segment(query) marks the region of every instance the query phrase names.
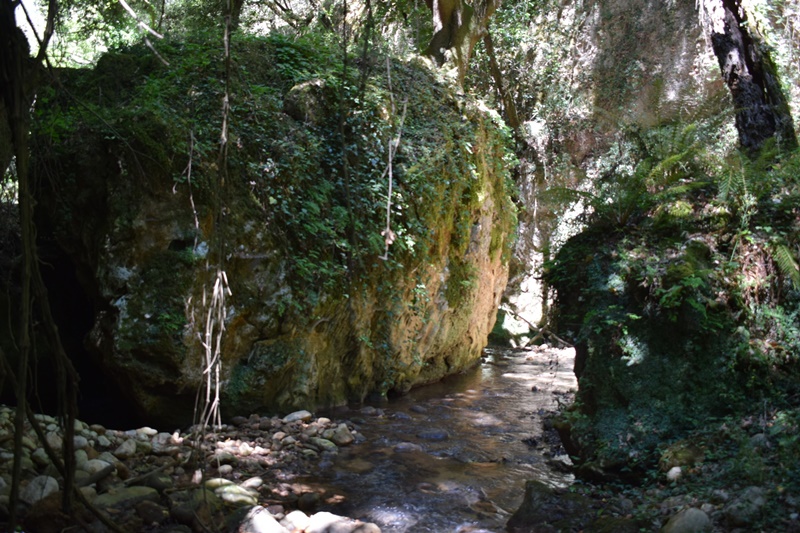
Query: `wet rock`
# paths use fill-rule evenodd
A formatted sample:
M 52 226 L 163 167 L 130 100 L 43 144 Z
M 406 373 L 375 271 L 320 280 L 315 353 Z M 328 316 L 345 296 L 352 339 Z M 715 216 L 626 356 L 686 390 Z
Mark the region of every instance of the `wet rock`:
M 301 410 L 292 413 L 283 418 L 282 423 L 287 424 L 299 421 L 308 422 L 314 417 L 310 412 L 305 410 Z
M 329 440 L 317 437 L 313 437 L 309 439 L 309 443 L 316 447 L 321 451 L 333 452 L 337 452 L 338 448 L 336 444 Z
M 427 413 L 427 409 L 423 406 L 419 405 L 414 405 L 409 408 L 409 410 L 416 413 L 421 414 Z
M 30 481 L 19 493 L 19 498 L 24 502 L 31 505 L 43 499 L 59 490 L 59 485 L 57 480 L 49 476 L 37 476 Z
M 337 426 L 332 435 L 330 439 L 335 445 L 340 446 L 345 446 L 349 445 L 353 443 L 355 439 L 347 425 L 342 423 Z
M 423 451 L 423 448 L 419 445 L 414 443 L 406 442 L 401 442 L 394 447 L 394 451 L 399 452 L 410 452 Z
M 449 435 L 447 431 L 443 430 L 431 429 L 433 430 L 429 430 L 423 431 L 417 434 L 417 437 L 424 440 L 437 441 L 443 441 L 449 439 Z
M 667 522 L 662 529 L 662 533 L 697 533 L 705 531 L 710 531 L 712 527 L 712 522 L 705 512 L 696 508 L 687 508 L 672 516 Z

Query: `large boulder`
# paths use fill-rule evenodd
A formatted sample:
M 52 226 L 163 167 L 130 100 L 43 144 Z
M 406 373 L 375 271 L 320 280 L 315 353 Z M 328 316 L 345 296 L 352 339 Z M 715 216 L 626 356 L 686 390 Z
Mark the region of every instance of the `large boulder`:
M 221 73 L 205 42 L 164 44 L 171 66 L 162 65 L 144 48 L 106 55 L 94 70 L 63 72 L 63 83 L 82 103 L 50 96 L 41 107 L 35 135 L 37 176 L 49 185 L 40 197 L 39 234 L 50 237 L 73 264 L 92 309 L 93 323 L 85 339 L 91 361 L 151 423 L 188 424 L 198 389 L 221 394 L 224 416 L 331 406 L 404 391 L 475 365 L 485 344 L 506 280 L 514 213 L 508 188 L 507 137 L 489 113 L 455 95 L 421 64 L 394 62 L 391 83 L 407 102 L 405 111 L 384 78 L 369 78 L 357 94 L 355 77 L 344 90 L 334 65 L 341 54 L 272 37 L 235 43 L 235 78 L 231 84 L 227 163 L 219 156 Z M 224 313 L 219 381 L 205 390 L 207 358 L 214 354 L 221 323 L 209 318 L 209 308 Z M 386 233 L 387 175 L 393 178 L 391 230 Z M 402 138 L 398 150 L 386 148 L 391 139 Z

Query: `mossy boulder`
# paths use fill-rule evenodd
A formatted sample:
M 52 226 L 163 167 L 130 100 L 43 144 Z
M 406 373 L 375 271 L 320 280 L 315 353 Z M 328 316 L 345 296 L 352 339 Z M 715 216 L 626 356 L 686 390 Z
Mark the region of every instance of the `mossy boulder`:
M 753 261 L 768 269 L 776 269 L 767 234 L 753 235 L 749 245 L 743 247 L 732 232 L 718 230 L 712 215 L 700 215 L 694 210 L 693 231 L 667 231 L 651 219 L 644 219 L 636 226 L 612 228 L 597 221 L 565 244 L 547 273 L 557 292 L 557 320 L 560 332 L 575 341 L 576 356 L 575 371 L 580 383 L 575 403 L 555 423 L 570 454 L 578 460 L 580 472 L 590 478 L 627 477 L 632 479 L 659 461 L 659 447 L 715 420 L 741 411 L 764 397 L 778 398 L 796 386 L 797 361 L 753 339 L 766 337 L 783 339 L 773 345 L 794 344 L 798 329 L 791 317 L 796 316 L 798 299 L 786 277 L 757 277 L 753 271 Z M 760 220 L 775 220 L 768 211 L 759 215 Z M 681 459 L 675 446 L 672 454 L 679 465 Z M 782 298 L 784 307 L 775 305 Z
M 505 285 L 515 213 L 510 197 L 508 135 L 497 118 L 448 88 L 423 62 L 392 60 L 391 90 L 384 69 L 366 72 L 342 69 L 340 51 L 321 42 L 234 37 L 227 157 L 220 156 L 221 101 L 225 87 L 213 44 L 199 40 L 162 44 L 171 66 L 161 64 L 143 47 L 108 54 L 94 70 L 62 71 L 62 81 L 79 103 L 54 90 L 41 98 L 34 135 L 36 175 L 49 185 L 41 194 L 39 233 L 52 238 L 74 263 L 83 288 L 91 299 L 95 320 L 86 340 L 94 363 L 152 423 L 190 424 L 196 391 L 204 385 L 207 345 L 213 354 L 222 325 L 220 391 L 224 416 L 331 406 L 404 391 L 477 364 Z M 389 163 L 394 190 L 391 200 L 391 245 L 385 249 Z M 216 283 L 218 311 L 225 310 L 224 324 L 207 318 Z M 124 66 L 125 77 L 109 78 L 117 65 Z M 399 136 L 398 148 L 386 147 Z

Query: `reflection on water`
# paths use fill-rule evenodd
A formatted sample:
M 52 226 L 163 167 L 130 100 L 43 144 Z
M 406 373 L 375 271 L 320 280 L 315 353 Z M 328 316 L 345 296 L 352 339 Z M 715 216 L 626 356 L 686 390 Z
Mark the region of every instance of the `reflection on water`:
M 572 351 L 551 349 L 527 351 L 488 348 L 481 366 L 440 383 L 415 390 L 406 396 L 382 405 L 382 416 L 361 415 L 357 412 L 337 413 L 356 422 L 367 442 L 341 450 L 335 464 L 321 473 L 315 481 L 345 498 L 337 510 L 349 516 L 377 523 L 385 533 L 460 532 L 502 531 L 509 516 L 521 502 L 526 479 L 539 479 L 555 486 L 569 485 L 572 477 L 547 465 L 547 447 L 540 445 L 542 432 L 541 415 L 557 406 L 557 393 L 575 388 Z

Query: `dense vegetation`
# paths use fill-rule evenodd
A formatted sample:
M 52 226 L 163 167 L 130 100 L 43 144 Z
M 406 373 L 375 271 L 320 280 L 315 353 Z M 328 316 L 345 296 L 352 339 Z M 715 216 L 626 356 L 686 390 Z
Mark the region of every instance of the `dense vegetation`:
M 697 86 L 718 90 L 675 101 L 666 65 L 649 65 L 646 50 L 680 33 L 692 43 L 705 27 L 708 48 L 730 44 L 702 18 L 718 3 L 670 2 L 641 13 L 612 0 L 587 7 L 542 0 L 502 3 L 488 24 L 489 34 L 476 42 L 470 70 L 420 78 L 407 62 L 436 38 L 429 11 L 421 2 L 327 2 L 269 3 L 270 10 L 236 2 L 224 8 L 215 2 L 174 2 L 157 9 L 137 3 L 141 26 L 155 27 L 146 46 L 134 20 L 116 4 L 72 3 L 53 47 L 60 65 L 96 64 L 92 79 L 63 70 L 64 81 L 77 80 L 81 106 L 56 82 L 21 88 L 19 94 L 5 98 L 1 161 L 5 166 L 17 149 L 14 171 L 4 172 L 1 200 L 12 199 L 27 170 L 22 142 L 10 103 L 35 96 L 37 114 L 31 118 L 40 153 L 69 149 L 91 137 L 122 153 L 125 172 L 144 180 L 168 168 L 173 186 L 191 191 L 208 210 L 197 215 L 207 227 L 220 221 L 220 95 L 231 96 L 229 148 L 225 156 L 225 176 L 248 197 L 264 224 L 277 229 L 275 244 L 290 260 L 287 276 L 294 289 L 279 302 L 286 312 L 301 316 L 319 307 L 322 293 L 358 294 L 370 266 L 392 247 L 386 266 L 392 272 L 423 267 L 445 244 L 428 229 L 454 215 L 448 305 L 460 306 L 476 275 L 463 261 L 473 222 L 469 215 L 483 193 L 450 178 L 484 172 L 474 164 L 459 166 L 444 154 L 473 154 L 476 142 L 491 146 L 496 156 L 485 164 L 515 175 L 521 224 L 517 248 L 513 252 L 498 232 L 493 251 L 513 256 L 511 295 L 527 276 L 544 274 L 542 327 L 576 343 L 580 389 L 575 403 L 555 422 L 581 474 L 593 479 L 661 483 L 664 465 L 695 467 L 697 453 L 682 462 L 664 461 L 687 441 L 702 452 L 711 466 L 695 468 L 686 489 L 704 494 L 719 485 L 764 485 L 777 492 L 800 489 L 800 473 L 791 459 L 800 453 L 797 400 L 800 394 L 800 160 L 791 120 L 798 113 L 797 5 L 785 1 L 746 5 L 749 22 L 739 19 L 768 108 L 781 114 L 769 134 L 755 142 L 734 86 L 735 109 L 718 70 Z M 437 104 L 443 93 L 458 96 L 464 89 L 485 101 L 496 121 L 478 138 L 460 117 L 476 113 L 468 104 L 455 108 Z M 158 335 L 173 341 L 183 326 L 180 295 L 167 292 Z M 151 288 L 168 278 L 173 263 L 193 263 L 197 234 L 186 233 L 184 246 L 169 251 Z M 391 224 L 383 235 L 387 161 L 393 167 L 396 191 L 389 204 Z M 422 289 L 392 293 L 389 277 L 386 296 L 410 306 L 429 297 Z M 406 116 L 404 101 L 410 97 L 442 112 L 437 116 Z M 25 247 L 12 235 L 0 235 L 0 242 L 16 256 Z M 75 207 L 50 205 L 66 225 Z M 271 120 L 279 109 L 308 127 Z M 590 41 L 584 28 L 594 25 L 608 38 Z M 12 229 L 20 223 L 11 211 L 2 212 Z M 372 346 L 381 340 L 370 330 L 362 341 Z M 496 188 L 498 206 L 513 195 Z M 515 157 L 505 150 L 509 141 L 517 143 Z M 549 313 L 547 296 L 554 294 L 556 307 Z M 222 44 L 234 31 L 229 55 Z M 166 39 L 154 40 L 155 30 L 170 33 Z M 665 55 L 682 55 L 675 44 Z M 509 229 L 511 212 L 499 226 Z

